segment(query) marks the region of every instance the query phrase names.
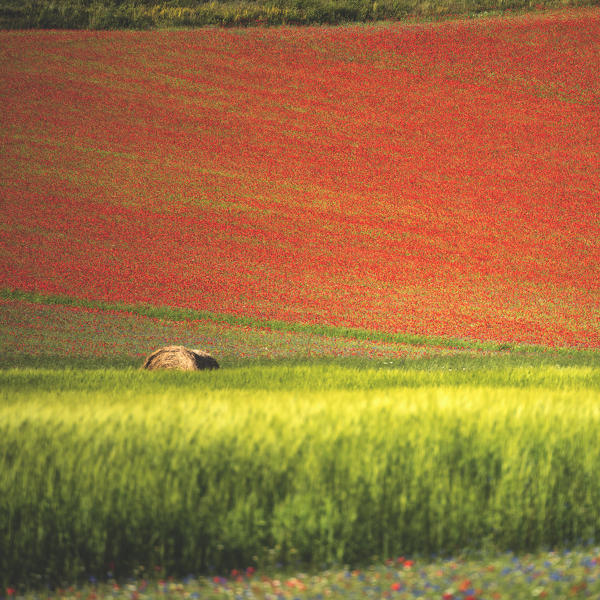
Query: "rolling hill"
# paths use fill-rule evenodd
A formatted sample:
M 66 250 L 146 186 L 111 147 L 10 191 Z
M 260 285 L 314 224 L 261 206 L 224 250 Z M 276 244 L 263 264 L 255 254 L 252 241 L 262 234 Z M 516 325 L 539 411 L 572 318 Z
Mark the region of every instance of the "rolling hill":
M 0 270 L 3 289 L 108 302 L 185 308 L 259 320 L 366 329 L 381 332 L 456 337 L 474 340 L 598 348 L 600 344 L 600 209 L 598 143 L 600 136 L 600 10 L 596 8 L 533 15 L 412 25 L 385 24 L 328 28 L 214 29 L 147 32 L 0 31 L 0 114 L 2 223 Z

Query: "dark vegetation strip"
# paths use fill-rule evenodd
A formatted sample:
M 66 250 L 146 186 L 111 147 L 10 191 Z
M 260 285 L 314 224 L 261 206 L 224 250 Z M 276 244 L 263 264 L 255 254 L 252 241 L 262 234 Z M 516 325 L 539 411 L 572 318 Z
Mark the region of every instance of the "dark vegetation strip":
M 462 350 L 541 352 L 548 350 L 542 346 L 524 344 L 520 345 L 489 341 L 480 341 L 449 337 L 416 335 L 327 325 L 319 325 L 254 318 L 179 307 L 155 306 L 140 303 L 132 304 L 96 300 L 4 288 L 0 290 L 0 299 L 17 300 L 48 305 L 70 306 L 97 310 L 125 312 L 147 317 L 173 321 L 186 321 L 205 320 L 237 326 L 243 326 L 281 331 L 304 333 L 351 339 L 376 341 L 432 347 L 432 346 Z M 566 348 L 558 350 L 553 348 L 552 352 L 571 353 L 575 350 Z
M 209 2 L 194 0 L 173 0 L 166 2 L 151 0 L 27 0 L 0 0 L 0 29 L 22 29 L 35 28 L 58 29 L 135 29 L 218 26 L 338 24 L 353 22 L 418 19 L 427 20 L 463 15 L 470 16 L 545 8 L 598 5 L 598 0 L 437 0 L 433 3 L 426 0 L 216 0 Z

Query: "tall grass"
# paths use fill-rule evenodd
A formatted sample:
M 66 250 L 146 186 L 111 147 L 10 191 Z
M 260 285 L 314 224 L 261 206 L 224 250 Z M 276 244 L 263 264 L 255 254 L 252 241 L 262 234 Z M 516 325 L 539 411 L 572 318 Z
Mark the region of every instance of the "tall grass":
M 123 575 L 142 565 L 175 574 L 197 573 L 211 569 L 300 560 L 313 565 L 342 561 L 356 564 L 376 556 L 455 551 L 460 548 L 496 547 L 516 550 L 587 540 L 600 534 L 600 517 L 599 374 L 596 368 L 503 369 L 481 372 L 474 382 L 462 371 L 428 372 L 349 369 L 329 365 L 263 369 L 251 368 L 196 374 L 147 373 L 136 371 L 0 371 L 0 572 L 7 582 L 71 580 L 87 575 L 103 576 L 110 568 Z

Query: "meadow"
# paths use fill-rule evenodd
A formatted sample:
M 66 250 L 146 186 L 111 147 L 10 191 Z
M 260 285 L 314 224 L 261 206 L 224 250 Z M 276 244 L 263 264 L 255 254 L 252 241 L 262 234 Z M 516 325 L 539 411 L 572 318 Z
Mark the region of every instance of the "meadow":
M 69 598 L 252 598 L 425 597 L 451 599 L 598 596 L 600 512 L 598 428 L 600 416 L 600 238 L 597 143 L 600 136 L 600 10 L 593 8 L 440 23 L 144 31 L 0 31 L 0 203 L 0 595 Z M 197 373 L 150 373 L 139 370 L 145 355 L 168 342 L 206 348 L 221 362 L 220 371 Z

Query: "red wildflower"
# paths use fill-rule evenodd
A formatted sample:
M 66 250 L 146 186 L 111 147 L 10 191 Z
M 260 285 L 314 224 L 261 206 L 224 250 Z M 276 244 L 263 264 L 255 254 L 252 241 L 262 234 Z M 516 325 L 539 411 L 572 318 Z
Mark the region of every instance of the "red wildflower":
M 588 48 L 600 29 L 600 13 L 592 10 L 554 16 L 410 26 L 307 28 L 301 36 L 289 28 L 250 30 L 243 36 L 227 30 L 168 31 L 161 35 L 160 68 L 155 68 L 156 45 L 154 33 L 118 31 L 91 36 L 84 32 L 0 32 L 0 44 L 5 51 L 0 77 L 2 149 L 2 235 L 0 239 L 0 277 L 5 287 L 113 301 L 155 303 L 284 320 L 492 340 L 600 347 L 597 324 L 600 245 L 597 144 L 600 134 L 597 109 L 599 57 Z

